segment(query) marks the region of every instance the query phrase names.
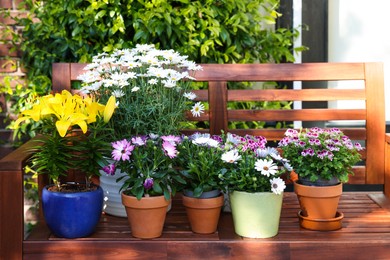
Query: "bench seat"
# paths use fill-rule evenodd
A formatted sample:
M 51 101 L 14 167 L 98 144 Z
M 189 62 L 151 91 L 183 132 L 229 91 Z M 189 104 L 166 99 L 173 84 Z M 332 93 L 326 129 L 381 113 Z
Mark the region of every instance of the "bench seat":
M 366 259 L 368 252 L 371 259 L 390 259 L 390 213 L 386 205 L 380 205 L 383 198 L 383 192 L 343 192 L 338 210 L 344 214 L 342 229 L 330 232 L 314 231 L 306 230 L 300 227 L 297 215 L 299 205 L 295 193 L 285 191 L 278 236 L 266 239 L 254 239 L 242 238 L 234 233 L 232 215 L 228 212 L 223 213 L 219 222 L 218 230 L 215 234 L 205 235 L 192 233 L 179 194 L 174 198 L 171 211 L 167 215 L 162 237 L 151 240 L 143 240 L 132 237 L 130 229 L 126 218 L 103 215 L 95 233 L 88 238 L 72 239 L 55 238 L 43 224 L 35 229 L 23 243 L 24 251 L 24 259 L 42 259 L 46 257 L 54 259 L 189 259 L 311 259 L 315 255 L 320 255 L 325 259 Z

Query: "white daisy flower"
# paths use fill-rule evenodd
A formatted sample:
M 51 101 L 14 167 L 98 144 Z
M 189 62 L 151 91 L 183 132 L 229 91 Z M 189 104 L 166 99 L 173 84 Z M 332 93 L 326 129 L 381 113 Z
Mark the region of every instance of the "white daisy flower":
M 219 146 L 219 142 L 216 140 L 210 138 L 208 141 L 208 143 L 207 143 L 209 147 L 214 147 L 215 148 Z
M 112 93 L 112 95 L 116 97 L 116 98 L 120 98 L 124 96 L 126 94 L 121 90 L 114 90 Z
M 226 162 L 229 163 L 234 163 L 241 159 L 241 157 L 238 152 L 238 151 L 234 149 L 224 153 L 223 155 L 222 153 L 221 159 Z
M 167 88 L 172 88 L 176 86 L 176 81 L 170 80 L 164 80 L 161 82 L 165 85 L 163 86 Z
M 271 175 L 275 175 L 277 173 L 278 167 L 276 164 L 274 164 L 273 160 L 259 159 L 255 162 L 255 168 L 258 172 L 259 170 L 261 174 L 268 177 Z
M 153 79 L 149 79 L 148 82 L 148 83 L 152 85 L 156 85 L 158 82 L 159 81 L 155 78 L 151 78 Z
M 274 178 L 270 180 L 271 187 L 271 191 L 276 194 L 279 195 L 283 192 L 286 187 L 285 183 L 282 179 L 278 177 L 279 178 Z
M 204 146 L 208 144 L 209 140 L 209 138 L 207 137 L 197 137 L 199 138 L 194 138 L 196 139 L 192 140 L 192 143 L 200 146 Z
M 141 88 L 137 87 L 133 87 L 131 90 L 131 92 L 136 92 Z
M 192 144 L 193 143 L 197 145 L 202 146 L 215 147 L 215 148 L 219 146 L 219 142 L 218 141 L 213 139 L 209 137 L 201 136 L 198 137 L 192 140 Z
M 192 107 L 191 112 L 194 117 L 200 117 L 200 114 L 205 112 L 204 111 L 205 107 L 204 106 L 201 102 L 198 102 Z
M 191 92 L 187 92 L 182 95 L 190 100 L 194 100 L 197 96 L 195 93 Z

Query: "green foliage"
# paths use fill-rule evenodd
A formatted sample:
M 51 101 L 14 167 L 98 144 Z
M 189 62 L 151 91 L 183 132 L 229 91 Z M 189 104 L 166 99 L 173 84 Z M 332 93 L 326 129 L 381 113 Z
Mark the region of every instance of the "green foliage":
M 59 186 L 59 180 L 61 176 L 66 176 L 67 172 L 72 168 L 72 164 L 68 162 L 73 162 L 72 158 L 73 156 L 72 154 L 73 150 L 69 138 L 62 138 L 57 131 L 53 131 L 51 135 L 43 135 L 36 139 L 34 139 L 35 145 L 32 149 L 34 152 L 31 158 L 31 168 L 35 171 L 39 173 L 48 173 L 51 180 L 53 180 L 56 185 Z
M 199 197 L 204 192 L 215 190 L 221 190 L 225 187 L 221 187 L 219 177 L 223 170 L 223 163 L 221 159 L 224 147 L 223 148 L 222 138 L 217 136 L 212 137 L 208 134 L 201 134 L 197 133 L 189 137 L 184 137 L 182 141 L 178 146 L 178 150 L 179 154 L 177 162 L 181 173 L 187 182 L 183 188 L 193 192 L 194 197 Z
M 269 24 L 274 24 L 276 18 L 281 15 L 276 12 L 280 0 L 206 1 L 147 1 L 95 0 L 43 1 L 27 0 L 22 3 L 30 10 L 30 15 L 26 18 L 17 19 L 18 24 L 24 26 L 22 34 L 21 48 L 23 52 L 22 62 L 27 69 L 30 77 L 41 75 L 50 76 L 52 62 L 90 62 L 92 56 L 103 51 L 109 52 L 117 48 L 120 49 L 134 47 L 136 43 L 154 44 L 161 49 L 173 49 L 184 55 L 188 55 L 190 60 L 200 63 L 238 63 L 267 62 L 272 61 L 279 62 L 283 60 L 290 61 L 295 60 L 291 54 L 293 37 L 297 36 L 298 31 L 284 28 L 273 30 Z
M 49 88 L 51 83 L 46 80 L 46 77 L 36 77 L 34 82 L 39 82 L 39 84 L 35 84 L 30 82 L 27 87 L 25 86 L 22 78 L 15 76 L 5 76 L 2 82 L 0 82 L 0 93 L 3 93 L 6 101 L 10 105 L 7 111 L 7 117 L 10 122 L 7 128 L 13 129 L 14 133 L 15 145 L 18 145 L 19 143 L 23 143 L 24 139 L 34 137 L 36 130 L 40 123 L 35 123 L 25 124 L 17 128 L 14 127 L 15 121 L 13 121 L 15 115 L 19 114 L 23 111 L 27 109 L 31 109 L 33 100 L 37 96 L 45 94 Z

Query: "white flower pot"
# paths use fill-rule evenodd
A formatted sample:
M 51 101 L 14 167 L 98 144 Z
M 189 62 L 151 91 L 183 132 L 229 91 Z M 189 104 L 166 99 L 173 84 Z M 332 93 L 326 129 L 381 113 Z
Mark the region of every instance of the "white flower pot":
M 103 211 L 108 214 L 115 216 L 122 217 L 127 217 L 125 208 L 122 203 L 120 189 L 125 179 L 123 179 L 119 182 L 115 181 L 120 177 L 126 175 L 126 174 L 117 169 L 114 175 L 109 175 L 102 171 L 99 172 L 101 173 L 100 180 L 100 185 L 104 192 Z

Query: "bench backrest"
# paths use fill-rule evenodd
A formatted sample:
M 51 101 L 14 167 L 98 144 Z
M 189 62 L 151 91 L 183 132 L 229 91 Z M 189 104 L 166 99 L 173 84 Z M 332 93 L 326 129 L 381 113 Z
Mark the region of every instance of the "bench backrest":
M 339 127 L 353 140 L 361 141 L 366 148 L 363 153 L 364 164 L 355 168 L 355 176 L 350 177 L 350 183 L 357 184 L 384 184 L 385 150 L 385 112 L 383 68 L 382 63 L 305 63 L 301 64 L 202 64 L 203 70 L 196 73 L 195 77 L 197 81 L 208 81 L 208 90 L 195 90 L 199 101 L 208 102 L 209 110 L 199 118 L 194 118 L 188 113 L 188 120 L 209 121 L 209 128 L 196 130 L 220 135 L 221 131 L 242 134 L 264 135 L 269 141 L 281 139 L 286 129 L 265 128 L 255 129 L 229 129 L 229 122 L 236 121 L 298 121 L 315 123 L 326 122 L 325 126 L 339 121 L 348 126 L 348 122 L 359 122 L 359 127 Z M 228 102 L 245 101 L 259 101 L 264 102 L 283 101 L 324 102 L 341 101 L 357 101 L 363 104 L 362 108 L 354 107 L 342 108 L 336 107 L 287 109 L 228 109 Z M 76 80 L 86 64 L 74 63 L 54 63 L 53 68 L 53 91 L 59 91 L 63 89 L 71 90 L 71 82 Z M 227 82 L 249 82 L 292 82 L 296 81 L 313 82 L 307 89 L 241 89 L 237 90 L 229 89 Z M 340 81 L 353 81 L 356 86 L 341 89 L 332 87 L 334 83 Z M 329 87 L 322 88 L 324 82 L 328 82 Z M 194 132 L 194 130 L 182 130 L 186 133 Z

